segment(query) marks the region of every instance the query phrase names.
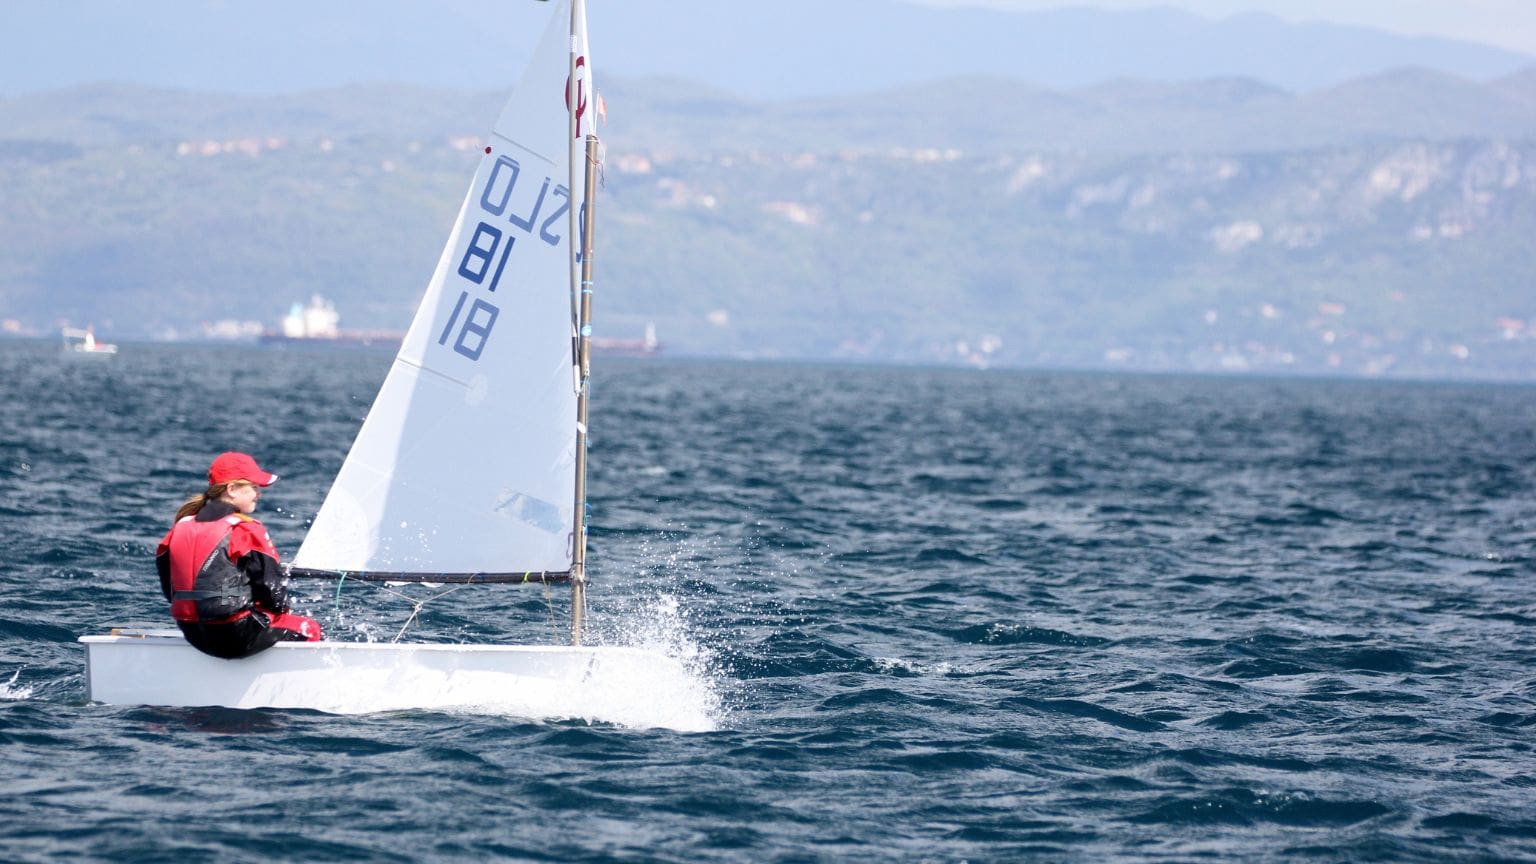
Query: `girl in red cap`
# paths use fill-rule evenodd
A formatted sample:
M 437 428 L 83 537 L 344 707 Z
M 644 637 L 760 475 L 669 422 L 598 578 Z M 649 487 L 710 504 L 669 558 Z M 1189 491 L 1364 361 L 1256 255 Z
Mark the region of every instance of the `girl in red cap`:
M 156 562 L 163 594 L 171 603 L 171 613 L 190 644 L 206 654 L 228 659 L 250 656 L 280 641 L 319 641 L 322 637 L 318 621 L 289 611 L 286 577 L 279 564 L 279 556 L 262 524 L 249 515 L 255 510 L 263 488 L 275 482 L 278 476 L 262 470 L 251 456 L 236 451 L 220 454 L 209 467 L 207 491 L 188 500 L 177 512 L 173 526 L 157 547 Z

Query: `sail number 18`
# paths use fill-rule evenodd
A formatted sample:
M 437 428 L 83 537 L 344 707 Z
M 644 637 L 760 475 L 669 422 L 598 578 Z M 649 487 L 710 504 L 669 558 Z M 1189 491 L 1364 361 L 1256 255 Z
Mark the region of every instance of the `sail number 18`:
M 529 236 L 536 236 L 549 246 L 558 247 L 563 237 L 554 230 L 569 209 L 569 190 L 563 185 L 551 185 L 551 179 L 545 176 L 529 214 L 525 217 L 510 207 L 512 196 L 522 169 L 517 161 L 504 155 L 497 158 L 488 175 L 479 203 L 480 208 L 489 218 L 478 222 L 457 269 L 457 276 L 492 294 L 497 290 L 518 239 L 508 228 L 515 229 Z M 449 345 L 452 338 L 452 350 L 472 361 L 480 359 L 501 309 L 484 297 L 474 296 L 467 289 L 461 291 L 437 341 L 439 345 Z M 540 216 L 547 198 L 555 198 L 554 211 L 541 221 Z M 507 224 L 500 227 L 492 222 L 502 220 Z

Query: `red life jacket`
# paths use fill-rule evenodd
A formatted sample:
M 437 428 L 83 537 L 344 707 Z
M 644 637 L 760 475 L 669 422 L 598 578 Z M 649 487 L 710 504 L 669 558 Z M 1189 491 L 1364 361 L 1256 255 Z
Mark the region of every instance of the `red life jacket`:
M 237 550 L 237 555 L 231 552 L 231 535 L 235 527 L 253 519 L 238 513 L 216 520 L 199 523 L 194 516 L 187 516 L 176 523 L 161 544 L 169 553 L 172 617 L 179 622 L 213 623 L 234 620 L 249 614 L 253 600 L 248 578 L 237 566 L 238 555 L 248 550 Z

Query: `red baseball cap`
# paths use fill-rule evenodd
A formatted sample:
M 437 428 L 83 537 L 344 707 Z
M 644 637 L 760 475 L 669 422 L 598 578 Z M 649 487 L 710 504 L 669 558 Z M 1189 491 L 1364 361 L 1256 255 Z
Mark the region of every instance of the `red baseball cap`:
M 278 476 L 265 471 L 259 467 L 252 456 L 239 452 L 225 452 L 216 457 L 210 466 L 208 474 L 210 484 L 228 483 L 238 480 L 245 480 L 263 487 L 269 486 L 277 480 Z

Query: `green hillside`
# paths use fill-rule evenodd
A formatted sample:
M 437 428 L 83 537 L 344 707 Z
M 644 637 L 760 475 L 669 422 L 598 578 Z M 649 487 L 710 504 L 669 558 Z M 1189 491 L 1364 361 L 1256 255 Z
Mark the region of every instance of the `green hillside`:
M 1265 130 L 1218 122 L 1223 112 L 1303 101 L 1257 84 L 1208 82 L 1182 89 L 1125 83 L 1074 94 L 1019 94 L 1072 112 L 1094 103 L 1110 114 L 1071 133 L 1094 146 L 1045 145 L 1036 126 L 1011 113 L 956 131 L 939 122 L 959 109 L 930 88 L 895 94 L 890 118 L 840 105 L 755 105 L 672 86 L 618 85 L 608 141 L 599 216 L 598 333 L 633 337 L 653 321 L 668 351 L 678 354 L 1165 369 L 1536 378 L 1536 135 L 1519 132 L 1518 117 L 1448 116 L 1445 136 L 1383 134 L 1381 111 L 1296 146 L 1261 146 Z M 336 301 L 346 328 L 403 328 L 433 267 L 479 151 L 472 129 L 493 113 L 500 97 L 373 88 L 231 104 L 207 95 L 106 88 L 0 102 L 7 138 L 0 141 L 0 316 L 13 330 L 46 332 L 65 319 L 119 338 L 200 338 L 218 320 L 276 322 L 292 303 L 320 293 Z M 1168 134 L 1139 150 L 1111 128 L 1113 115 L 1150 130 L 1159 115 L 1195 132 L 1182 148 Z M 1530 86 L 1512 78 L 1480 90 L 1490 99 L 1519 100 Z M 1379 82 L 1391 94 L 1416 75 Z

